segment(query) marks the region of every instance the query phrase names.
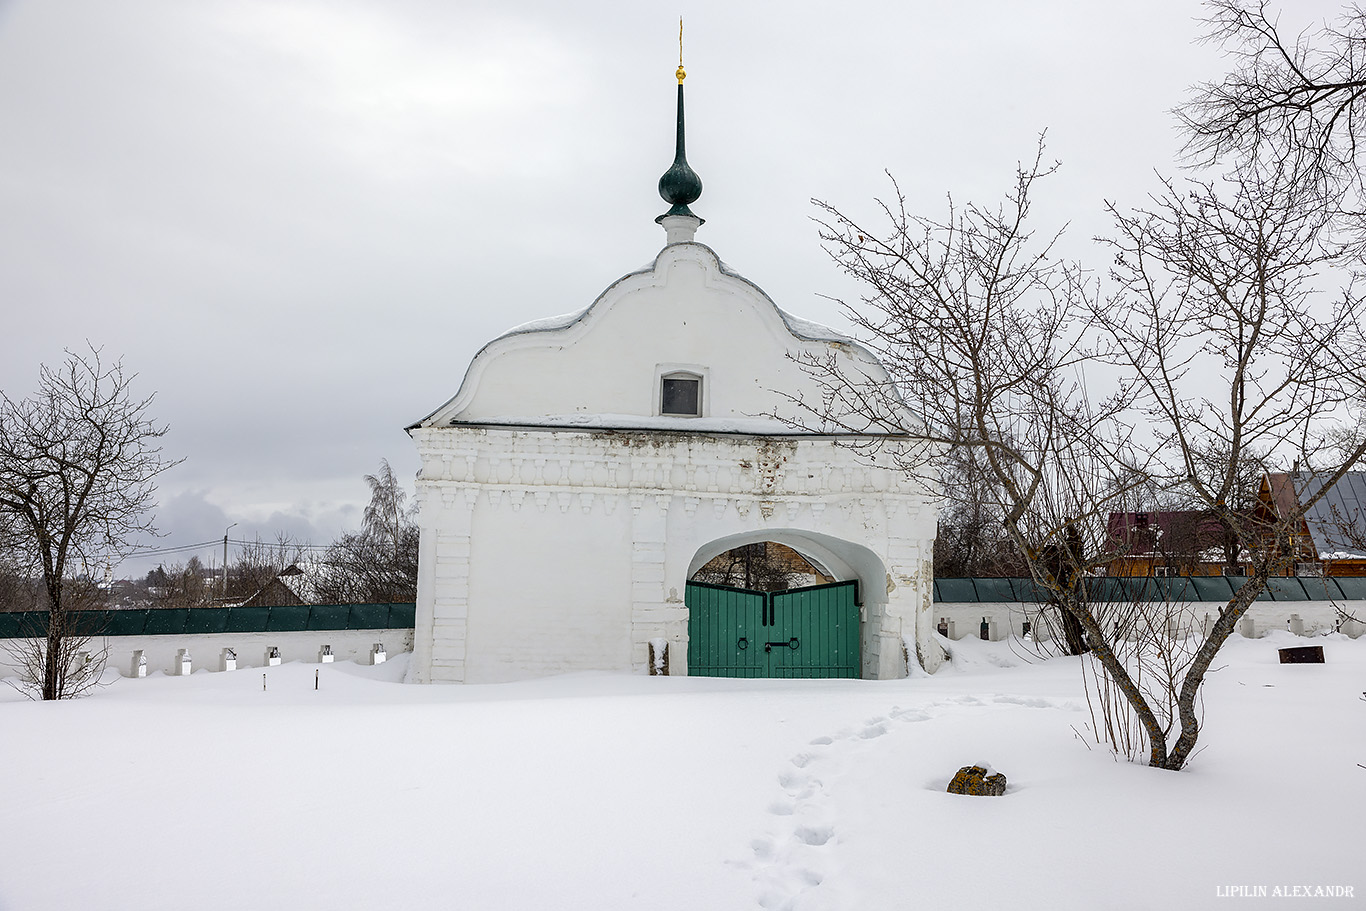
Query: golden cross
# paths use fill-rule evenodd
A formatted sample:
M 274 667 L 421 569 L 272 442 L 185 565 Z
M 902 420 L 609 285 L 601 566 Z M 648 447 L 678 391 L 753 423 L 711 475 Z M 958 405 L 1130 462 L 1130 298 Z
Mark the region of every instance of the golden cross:
M 680 16 L 679 37 L 679 66 L 676 72 L 677 79 L 680 85 L 683 83 L 686 75 L 683 65 L 683 20 Z

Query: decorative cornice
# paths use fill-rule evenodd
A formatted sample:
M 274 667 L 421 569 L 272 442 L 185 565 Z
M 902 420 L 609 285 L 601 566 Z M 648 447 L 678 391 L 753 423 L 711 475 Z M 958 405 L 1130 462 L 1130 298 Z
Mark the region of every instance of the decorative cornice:
M 708 438 L 633 439 L 583 434 L 523 434 L 513 447 L 507 433 L 426 430 L 416 433 L 422 465 L 418 485 L 453 486 L 533 494 L 566 492 L 611 495 L 629 493 L 714 499 L 782 502 L 792 498 L 826 509 L 826 504 L 861 498 L 886 508 L 895 500 L 914 505 L 929 501 L 933 493 L 923 482 L 888 465 L 871 464 L 866 456 L 830 440 L 793 440 Z

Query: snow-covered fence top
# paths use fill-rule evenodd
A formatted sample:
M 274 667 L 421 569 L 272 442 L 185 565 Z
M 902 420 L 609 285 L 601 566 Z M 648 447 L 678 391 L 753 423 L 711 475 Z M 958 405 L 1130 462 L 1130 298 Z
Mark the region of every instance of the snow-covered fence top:
M 75 635 L 103 637 L 185 635 L 228 633 L 414 629 L 415 605 L 411 603 L 368 604 L 345 604 L 149 609 L 94 611 L 73 611 L 69 627 Z M 48 613 L 44 611 L 0 613 L 0 640 L 47 635 Z
M 1245 581 L 1244 577 L 1212 576 L 1208 577 L 1115 577 L 1089 578 L 1085 580 L 1089 599 L 1093 601 L 1126 601 L 1227 602 Z M 1047 602 L 1048 598 L 1041 588 L 1028 578 L 943 578 L 934 580 L 933 600 L 937 603 Z M 1276 577 L 1269 580 L 1267 589 L 1258 596 L 1257 601 L 1295 602 L 1310 601 L 1366 601 L 1366 577 Z

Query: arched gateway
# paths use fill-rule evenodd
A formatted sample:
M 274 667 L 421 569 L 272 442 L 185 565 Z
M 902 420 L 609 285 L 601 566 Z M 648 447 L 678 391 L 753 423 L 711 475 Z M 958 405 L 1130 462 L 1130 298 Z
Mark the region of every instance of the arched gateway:
M 724 266 L 711 249 L 692 240 L 702 222 L 688 208 L 702 189 L 683 152 L 683 91 L 679 69 L 677 158 L 659 185 L 671 211 L 660 218 L 667 244 L 649 267 L 620 278 L 580 313 L 519 327 L 492 341 L 475 356 L 454 399 L 408 430 L 418 445 L 421 542 L 413 676 L 418 681 L 492 682 L 581 670 L 645 668 L 651 641 L 668 643 L 670 673 L 703 672 L 755 676 L 903 676 L 907 653 L 933 671 L 943 656 L 930 640 L 931 552 L 935 522 L 932 490 L 848 444 L 858 438 L 897 440 L 874 426 L 855 436 L 822 423 L 793 403 L 821 401 L 821 390 L 797 359 L 835 359 L 845 374 L 886 378 L 878 362 L 855 342 L 780 311 L 761 289 Z M 723 597 L 689 581 L 707 561 L 740 544 L 777 541 L 809 559 L 835 582 L 780 598 L 760 593 L 731 615 Z

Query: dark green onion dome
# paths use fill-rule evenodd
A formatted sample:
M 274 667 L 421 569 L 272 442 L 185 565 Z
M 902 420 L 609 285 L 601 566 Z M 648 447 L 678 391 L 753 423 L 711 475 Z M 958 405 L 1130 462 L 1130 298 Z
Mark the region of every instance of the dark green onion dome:
M 682 215 L 696 217 L 687 206 L 700 197 L 702 190 L 702 180 L 687 162 L 685 152 L 685 137 L 683 81 L 686 75 L 681 65 L 676 72 L 678 80 L 676 156 L 671 166 L 660 178 L 658 187 L 661 197 L 673 207 L 668 212 L 656 219 L 657 222 L 668 216 Z

